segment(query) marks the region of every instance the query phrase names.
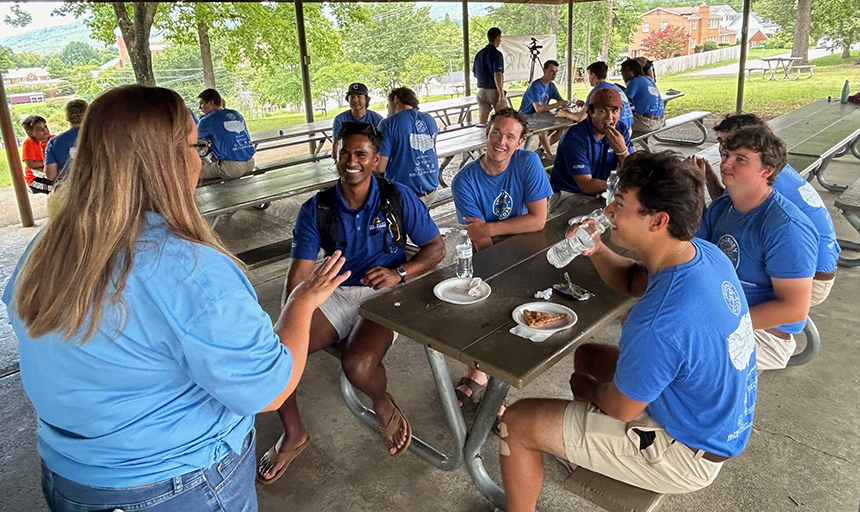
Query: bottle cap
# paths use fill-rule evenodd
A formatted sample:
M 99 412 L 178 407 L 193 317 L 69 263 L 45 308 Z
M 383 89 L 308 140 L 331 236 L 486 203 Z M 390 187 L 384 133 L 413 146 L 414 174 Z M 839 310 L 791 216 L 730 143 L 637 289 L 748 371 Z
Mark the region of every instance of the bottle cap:
M 468 233 L 465 229 L 461 229 L 459 232 L 460 235 L 464 235 L 464 236 L 468 234 Z

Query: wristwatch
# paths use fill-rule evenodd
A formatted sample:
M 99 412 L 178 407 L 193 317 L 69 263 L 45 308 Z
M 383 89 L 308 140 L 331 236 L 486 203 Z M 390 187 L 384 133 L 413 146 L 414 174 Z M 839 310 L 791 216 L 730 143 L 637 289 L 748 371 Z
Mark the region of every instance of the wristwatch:
M 407 272 L 405 268 L 399 265 L 396 269 L 397 274 L 400 276 L 400 284 L 405 283 L 406 279 Z

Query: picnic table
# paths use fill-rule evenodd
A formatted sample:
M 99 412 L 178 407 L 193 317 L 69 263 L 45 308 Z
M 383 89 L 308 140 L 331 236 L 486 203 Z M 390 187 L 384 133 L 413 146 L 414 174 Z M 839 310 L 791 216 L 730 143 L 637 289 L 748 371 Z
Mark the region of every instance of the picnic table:
M 860 176 L 838 197 L 834 205 L 842 211 L 843 216 L 856 231 L 860 234 Z M 841 253 L 838 259 L 839 266 L 850 267 L 855 267 L 860 266 L 860 257 L 850 258 Z M 838 239 L 837 242 L 842 249 L 847 249 L 855 251 L 860 251 L 860 245 L 859 243 L 842 239 Z
M 576 347 L 632 305 L 636 299 L 616 293 L 603 282 L 587 258 L 577 258 L 564 269 L 557 269 L 546 261 L 545 252 L 553 244 L 563 238 L 569 217 L 588 213 L 604 204 L 602 200 L 595 199 L 547 222 L 546 227 L 540 232 L 516 235 L 475 254 L 473 262 L 475 275 L 484 279 L 493 290 L 487 299 L 471 305 L 456 305 L 441 301 L 432 293 L 435 285 L 456 275 L 456 265 L 445 267 L 396 289 L 361 306 L 360 315 L 424 345 L 456 447 L 453 454 L 445 455 L 415 437 L 409 450 L 431 464 L 446 470 L 456 469 L 463 462 L 460 450 L 475 485 L 489 501 L 499 508 L 505 508 L 505 495 L 484 469 L 481 453 L 498 411 L 510 387 L 523 388 L 572 353 Z M 579 318 L 572 327 L 554 334 L 541 343 L 534 343 L 509 332 L 516 324 L 511 315 L 516 306 L 535 301 L 533 293 L 561 282 L 566 270 L 574 282 L 595 294 L 594 298 L 580 303 L 556 292 L 550 300 L 572 308 Z M 443 355 L 469 365 L 473 364 L 488 374 L 490 378 L 471 429 L 467 431 Z M 347 381 L 342 377 L 341 386 L 350 409 L 371 427 L 377 425 L 373 412 L 358 402 Z
M 796 80 L 800 75 L 799 71 L 793 79 L 789 74 L 795 61 L 803 60 L 799 57 L 795 57 L 778 56 L 759 59 L 767 65 L 766 70 L 763 70 L 763 80 Z M 777 72 L 782 68 L 783 77 L 781 78 L 777 76 Z M 770 76 L 769 78 L 764 77 L 768 72 Z
M 418 106 L 421 111 L 432 115 L 437 119 L 445 126 L 464 123 L 469 112 L 478 104 L 476 96 L 469 96 L 429 102 Z M 506 91 L 506 98 L 510 107 L 510 100 L 516 97 L 520 97 L 525 93 L 522 91 Z

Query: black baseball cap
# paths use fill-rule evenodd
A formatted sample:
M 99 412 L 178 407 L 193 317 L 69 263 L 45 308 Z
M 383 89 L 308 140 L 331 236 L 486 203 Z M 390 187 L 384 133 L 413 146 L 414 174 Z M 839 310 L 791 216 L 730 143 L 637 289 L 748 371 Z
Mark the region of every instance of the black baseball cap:
M 353 93 L 358 94 L 362 94 L 369 97 L 368 89 L 366 85 L 362 83 L 353 83 L 349 85 L 346 95 L 353 94 Z

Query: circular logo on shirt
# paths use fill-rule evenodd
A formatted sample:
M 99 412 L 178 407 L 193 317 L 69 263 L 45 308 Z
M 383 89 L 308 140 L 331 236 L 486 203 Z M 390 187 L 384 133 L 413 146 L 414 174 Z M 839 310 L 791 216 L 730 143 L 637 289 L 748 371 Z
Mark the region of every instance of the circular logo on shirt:
M 225 116 L 227 119 L 232 120 L 236 119 L 236 115 L 234 113 L 230 112 L 227 112 Z
M 731 261 L 735 269 L 737 269 L 739 264 L 739 246 L 735 238 L 731 234 L 726 234 L 721 236 L 717 244 L 720 249 Z
M 724 281 L 722 284 L 722 294 L 725 301 L 731 312 L 737 316 L 740 312 L 742 308 L 742 305 L 738 291 L 730 282 Z
M 512 197 L 506 191 L 502 190 L 493 203 L 493 213 L 499 220 L 503 220 L 509 217 L 512 212 L 513 206 Z
M 415 126 L 416 130 L 420 133 L 424 133 L 427 131 L 427 127 L 425 123 L 421 120 L 420 119 L 416 121 Z
M 824 208 L 825 205 L 821 197 L 809 182 L 805 182 L 797 189 L 802 199 L 810 206 L 814 208 Z
M 740 371 L 745 369 L 749 366 L 751 356 L 755 348 L 755 337 L 753 331 L 750 314 L 746 313 L 740 320 L 737 329 L 728 336 L 727 341 L 730 359 L 734 367 Z

